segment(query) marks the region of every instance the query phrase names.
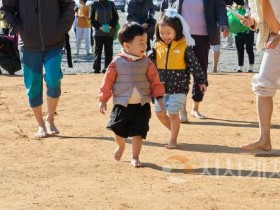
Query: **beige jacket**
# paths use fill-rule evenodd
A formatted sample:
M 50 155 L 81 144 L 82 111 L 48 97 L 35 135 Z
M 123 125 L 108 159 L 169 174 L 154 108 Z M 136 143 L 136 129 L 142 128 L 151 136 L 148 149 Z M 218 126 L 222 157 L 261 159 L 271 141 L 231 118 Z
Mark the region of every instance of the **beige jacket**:
M 269 35 L 270 32 L 268 27 L 264 21 L 262 16 L 261 3 L 262 0 L 249 0 L 249 6 L 251 9 L 251 17 L 255 20 L 256 24 L 256 26 L 252 29 L 254 30 L 259 29 L 258 37 L 257 40 L 256 45 L 257 51 L 259 51 L 264 48 L 264 45 L 268 39 Z M 274 12 L 275 16 L 280 23 L 280 1 L 278 0 L 269 0 Z

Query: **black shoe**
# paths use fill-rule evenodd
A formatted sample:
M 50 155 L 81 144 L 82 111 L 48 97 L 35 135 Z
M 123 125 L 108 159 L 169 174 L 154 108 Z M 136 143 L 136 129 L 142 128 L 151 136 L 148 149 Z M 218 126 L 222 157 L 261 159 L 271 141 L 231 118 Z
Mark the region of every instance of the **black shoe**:
M 106 69 L 105 69 L 101 71 L 103 72 L 101 73 L 106 73 Z
M 1 76 L 2 72 L 0 69 L 0 74 Z

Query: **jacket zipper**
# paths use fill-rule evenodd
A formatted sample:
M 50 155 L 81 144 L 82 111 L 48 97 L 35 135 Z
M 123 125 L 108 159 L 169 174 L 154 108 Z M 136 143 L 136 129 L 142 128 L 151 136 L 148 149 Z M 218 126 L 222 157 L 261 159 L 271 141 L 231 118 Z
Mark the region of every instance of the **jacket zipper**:
M 165 65 L 165 69 L 167 69 L 168 61 L 169 54 L 171 46 L 171 44 L 168 44 L 167 49 L 166 60 Z
M 41 14 L 40 4 L 40 0 L 36 0 L 34 1 L 38 1 L 37 7 L 39 8 L 37 8 L 39 19 L 39 27 L 40 31 L 41 45 L 41 49 L 44 50 L 45 48 L 44 44 L 43 31 L 42 25 Z

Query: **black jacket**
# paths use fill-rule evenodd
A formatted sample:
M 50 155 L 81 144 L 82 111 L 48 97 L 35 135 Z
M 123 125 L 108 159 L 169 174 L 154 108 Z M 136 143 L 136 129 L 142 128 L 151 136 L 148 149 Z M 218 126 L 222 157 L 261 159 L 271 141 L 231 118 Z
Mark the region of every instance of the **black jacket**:
M 75 4 L 73 0 L 2 0 L 2 6 L 1 10 L 3 10 L 4 14 L 3 18 L 7 23 L 12 30 L 19 33 L 23 42 L 23 50 L 39 51 L 58 47 L 62 47 L 64 43 L 64 34 L 70 30 L 74 19 L 74 6 Z
M 211 45 L 215 45 L 220 44 L 220 34 L 219 27 L 225 25 L 229 27 L 227 15 L 226 5 L 224 1 L 225 0 L 203 0 L 205 19 L 206 21 L 208 34 L 210 42 Z M 161 11 L 163 11 L 167 8 L 170 3 L 170 0 L 165 0 L 162 2 Z M 178 11 L 180 15 L 181 13 L 183 0 L 179 0 L 179 4 Z M 172 3 L 172 1 L 174 2 L 175 1 L 171 0 Z
M 101 0 L 94 2 L 91 8 L 90 22 L 95 29 L 94 34 L 94 36 L 108 36 L 113 37 L 115 32 L 115 27 L 118 22 L 119 18 L 114 2 L 109 0 L 107 0 L 99 1 Z M 102 25 L 103 24 L 107 24 L 113 28 L 110 31 L 110 33 L 106 33 L 102 31 L 99 29 Z
M 139 24 L 148 23 L 147 21 L 150 19 L 153 19 L 153 17 L 155 13 L 155 7 L 153 3 L 153 0 L 131 0 L 130 2 L 129 0 L 127 11 L 128 15 L 127 16 L 127 21 L 133 21 L 139 23 Z

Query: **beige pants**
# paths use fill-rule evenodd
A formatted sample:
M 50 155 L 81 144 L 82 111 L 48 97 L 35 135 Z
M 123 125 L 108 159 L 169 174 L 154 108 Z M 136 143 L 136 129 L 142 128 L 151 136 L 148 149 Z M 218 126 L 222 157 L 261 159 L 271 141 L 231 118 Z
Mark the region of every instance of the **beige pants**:
M 276 92 L 277 91 L 275 90 L 280 88 L 280 45 L 279 43 L 275 49 L 265 49 L 265 50 L 261 64 L 259 73 L 255 75 L 252 79 L 252 88 L 254 92 L 257 96 L 264 96 L 262 97 L 274 96 Z

